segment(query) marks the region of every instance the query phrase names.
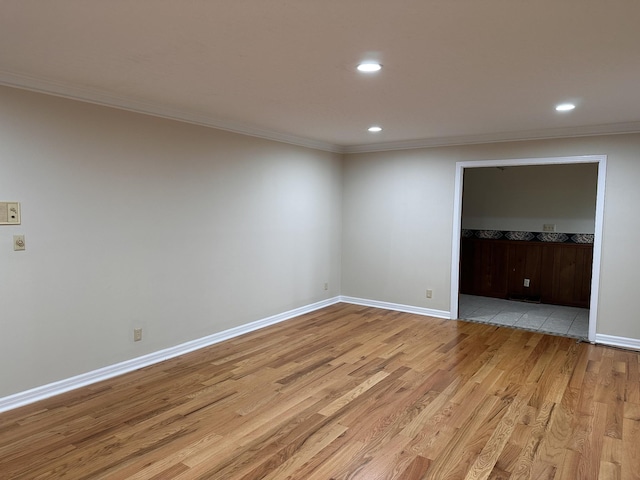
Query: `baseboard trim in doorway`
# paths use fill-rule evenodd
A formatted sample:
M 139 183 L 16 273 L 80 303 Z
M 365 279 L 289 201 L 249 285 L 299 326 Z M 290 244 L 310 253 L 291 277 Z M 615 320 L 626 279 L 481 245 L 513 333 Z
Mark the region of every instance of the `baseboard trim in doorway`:
M 416 314 L 446 319 L 451 319 L 451 315 L 450 312 L 446 311 L 431 309 L 426 308 L 380 301 L 346 296 L 341 296 L 340 299 L 341 302 L 371 307 Z
M 340 296 L 328 299 L 281 313 L 210 335 L 132 359 L 28 390 L 0 398 L 0 413 L 79 388 L 143 368 L 208 346 L 290 319 L 340 302 Z
M 628 338 L 602 334 L 596 334 L 595 339 L 596 344 L 602 344 L 610 346 L 618 347 L 627 349 L 640 350 L 640 339 Z

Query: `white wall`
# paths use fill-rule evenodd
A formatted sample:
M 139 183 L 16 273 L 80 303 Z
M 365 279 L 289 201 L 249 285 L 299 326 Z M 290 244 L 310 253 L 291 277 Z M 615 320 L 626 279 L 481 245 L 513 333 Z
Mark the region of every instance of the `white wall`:
M 447 158 L 418 151 L 401 151 L 346 156 L 344 173 L 343 238 L 343 260 L 342 295 L 448 311 L 449 305 L 444 287 L 450 283 L 450 261 L 453 193 L 455 166 Z M 434 299 L 426 299 L 426 289 L 434 289 Z
M 22 201 L 23 225 L 0 228 L 0 397 L 113 364 L 341 294 L 356 297 L 449 311 L 455 161 L 608 154 L 598 333 L 640 340 L 640 323 L 635 302 L 640 256 L 635 254 L 640 225 L 637 207 L 640 203 L 640 134 L 422 149 L 341 156 L 332 154 L 8 88 L 0 88 L 0 201 Z M 27 251 L 12 251 L 12 234 L 26 234 Z M 145 340 L 134 344 L 131 330 L 142 326 Z M 425 299 L 426 288 L 434 289 L 433 299 Z
M 106 366 L 338 295 L 340 287 L 341 157 L 332 154 L 8 88 L 0 88 L 0 201 L 19 201 L 22 205 L 22 226 L 0 226 L 0 397 Z M 26 252 L 12 251 L 13 234 L 26 235 Z M 133 328 L 143 327 L 144 341 L 133 343 Z
M 637 284 L 635 278 L 640 268 L 640 258 L 637 254 L 637 239 L 640 234 L 640 217 L 637 213 L 640 197 L 640 134 L 517 142 L 357 154 L 346 156 L 344 171 L 342 295 L 449 311 L 450 278 L 455 167 L 457 161 L 555 157 L 604 154 L 608 156 L 607 168 L 600 292 L 596 328 L 598 333 L 640 340 L 640 321 L 637 316 Z M 433 289 L 433 299 L 424 298 L 427 287 Z
M 556 224 L 556 232 L 575 233 L 594 233 L 597 173 L 597 164 L 569 164 L 565 165 L 516 166 L 499 169 L 494 167 L 465 169 L 464 183 L 462 228 L 473 229 L 527 231 L 542 232 L 544 224 Z

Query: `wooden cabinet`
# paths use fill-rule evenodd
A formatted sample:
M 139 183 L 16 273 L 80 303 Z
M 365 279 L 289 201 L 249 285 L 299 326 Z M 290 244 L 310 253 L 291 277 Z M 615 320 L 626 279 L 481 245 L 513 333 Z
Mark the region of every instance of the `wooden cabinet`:
M 541 297 L 542 257 L 542 253 L 543 247 L 538 244 L 524 243 L 520 242 L 518 243 L 509 244 L 509 259 L 508 274 L 509 278 L 507 294 L 510 298 L 537 300 Z M 524 287 L 524 279 L 529 279 L 529 287 Z
M 578 244 L 534 242 L 464 238 L 461 243 L 460 270 L 460 293 L 503 298 L 527 299 L 544 303 L 573 306 L 588 308 L 590 298 L 591 276 L 593 250 L 592 245 Z M 524 279 L 529 279 L 529 287 L 524 286 Z
M 574 306 L 588 308 L 590 299 L 593 250 L 591 245 L 560 244 L 544 247 L 542 261 L 544 276 L 542 283 L 542 301 L 545 303 Z
M 482 242 L 477 245 L 474 254 L 474 269 L 473 286 L 475 291 L 482 292 L 478 295 L 489 296 L 503 296 L 507 288 L 507 276 L 506 274 L 508 266 L 508 250 L 503 242 Z

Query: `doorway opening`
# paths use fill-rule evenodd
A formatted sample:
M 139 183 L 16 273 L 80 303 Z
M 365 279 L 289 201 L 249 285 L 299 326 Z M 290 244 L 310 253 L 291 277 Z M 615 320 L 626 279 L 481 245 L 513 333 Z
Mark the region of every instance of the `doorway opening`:
M 586 156 L 497 160 L 458 162 L 456 166 L 453 230 L 451 284 L 451 318 L 458 319 L 461 311 L 465 313 L 469 301 L 479 300 L 484 297 L 474 298 L 460 295 L 461 289 L 460 263 L 461 257 L 461 238 L 463 234 L 462 222 L 463 194 L 465 171 L 480 173 L 472 169 L 495 167 L 501 171 L 509 167 L 553 165 L 594 164 L 597 174 L 595 198 L 595 217 L 593 223 L 592 250 L 589 244 L 589 255 L 581 260 L 585 266 L 589 260 L 590 271 L 586 273 L 586 289 L 590 291 L 590 299 L 584 299 L 585 305 L 575 304 L 570 311 L 558 314 L 558 318 L 571 314 L 576 318 L 581 315 L 583 322 L 588 322 L 587 336 L 583 332 L 580 336 L 594 342 L 596 331 L 602 231 L 604 206 L 604 193 L 606 169 L 606 155 L 591 155 Z M 521 240 L 512 242 L 511 251 L 524 249 L 531 250 L 536 255 L 540 256 L 539 250 L 543 248 L 548 259 L 547 251 L 551 244 L 533 246 L 522 237 L 523 233 L 530 236 L 531 232 L 511 231 L 507 233 L 515 236 L 512 240 Z M 544 225 L 549 228 L 548 235 L 543 239 L 557 243 L 563 232 L 553 232 L 552 225 Z M 542 315 L 550 316 L 552 305 L 545 305 L 546 309 L 538 318 L 531 318 L 529 323 L 539 322 Z M 488 306 L 493 303 L 492 308 L 500 308 L 496 301 L 510 301 L 508 296 L 501 300 L 494 298 L 485 299 Z M 532 296 L 522 295 L 522 298 L 511 298 L 514 300 L 535 303 L 537 294 Z M 519 310 L 523 312 L 529 310 L 535 314 L 535 307 L 523 304 Z M 498 236 L 506 233 L 494 230 L 488 230 L 482 234 Z M 533 291 L 527 288 L 520 292 L 510 286 L 510 292 L 522 293 Z M 499 261 L 516 258 L 510 253 L 511 257 L 503 255 Z M 573 248 L 580 254 L 588 249 Z M 574 256 L 572 265 L 573 271 L 577 269 Z M 503 265 L 498 268 L 506 271 L 507 266 Z M 576 242 L 580 243 L 583 239 L 576 237 Z M 521 321 L 526 325 L 527 319 L 523 317 Z M 509 324 L 505 317 L 503 325 Z M 568 245 L 563 250 L 570 251 Z M 528 287 L 528 277 L 524 285 Z M 551 282 L 543 282 L 546 286 Z M 470 233 L 465 229 L 465 235 Z M 550 297 L 547 291 L 546 298 Z M 521 257 L 520 267 L 523 261 Z M 591 251 L 593 256 L 591 261 Z

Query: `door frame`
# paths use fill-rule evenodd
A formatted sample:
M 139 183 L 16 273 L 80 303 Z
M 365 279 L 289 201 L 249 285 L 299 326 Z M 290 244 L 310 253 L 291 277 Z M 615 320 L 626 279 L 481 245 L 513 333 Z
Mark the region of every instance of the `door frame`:
M 464 170 L 470 168 L 520 166 L 573 164 L 582 163 L 596 163 L 598 167 L 598 174 L 596 190 L 596 200 L 591 289 L 588 340 L 595 344 L 597 320 L 600 277 L 605 192 L 607 155 L 588 155 L 580 156 L 493 160 L 463 161 L 456 163 L 453 222 L 450 315 L 452 319 L 458 319 L 460 246 L 462 213 L 462 201 Z

